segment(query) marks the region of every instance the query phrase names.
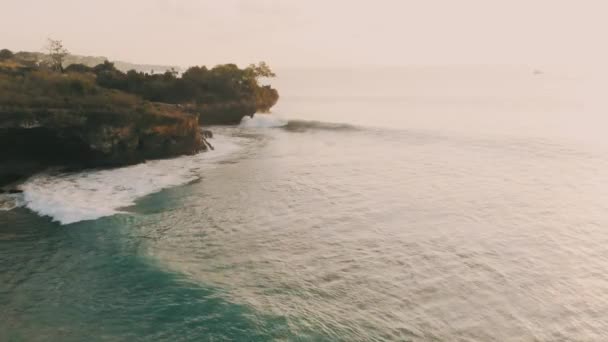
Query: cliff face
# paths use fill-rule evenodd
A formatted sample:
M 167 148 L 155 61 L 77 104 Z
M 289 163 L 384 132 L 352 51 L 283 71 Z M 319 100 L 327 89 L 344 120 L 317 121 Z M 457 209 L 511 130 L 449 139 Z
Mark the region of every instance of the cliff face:
M 196 108 L 196 110 L 199 114 L 199 121 L 201 125 L 230 125 L 239 124 L 244 116 L 253 116 L 256 112 L 256 104 L 252 101 L 235 101 L 233 102 L 227 102 L 215 104 L 201 105 Z
M 229 101 L 213 104 L 206 104 L 197 106 L 196 110 L 199 114 L 199 122 L 203 125 L 228 125 L 239 124 L 244 116 L 252 117 L 257 112 L 269 112 L 272 107 L 278 102 L 279 95 L 277 90 L 268 86 L 263 86 L 256 89 L 254 98 L 237 101 Z
M 207 148 L 202 139 L 197 117 L 185 113 L 166 115 L 133 115 L 127 119 L 122 114 L 102 112 L 90 112 L 85 115 L 64 110 L 44 110 L 40 111 L 0 113 L 0 185 L 26 177 L 45 168 L 59 166 L 75 169 L 83 168 L 121 166 L 137 163 L 150 159 L 166 158 L 179 155 L 196 153 Z
M 199 125 L 238 124 L 244 116 L 252 116 L 258 111 L 267 111 L 278 101 L 278 92 L 269 86 L 259 86 L 258 78 L 275 76 L 264 62 L 241 69 L 233 64 L 220 65 L 210 69 L 203 67 L 191 67 L 178 77 L 177 73 L 170 71 L 163 74 L 148 74 L 135 71 L 123 72 L 107 61 L 92 68 L 84 65 L 73 65 L 65 69 L 46 63 L 41 64 L 5 50 L 0 58 L 0 186 L 53 166 L 66 167 L 72 169 L 120 166 L 138 163 L 150 159 L 165 158 L 194 153 L 213 147 L 201 136 Z

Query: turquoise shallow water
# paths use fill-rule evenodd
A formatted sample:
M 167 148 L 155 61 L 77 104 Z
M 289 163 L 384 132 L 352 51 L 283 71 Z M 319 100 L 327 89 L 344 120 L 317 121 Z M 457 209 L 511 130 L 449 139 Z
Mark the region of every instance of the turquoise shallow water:
M 175 340 L 191 340 L 201 336 L 206 340 L 263 340 L 290 335 L 285 320 L 279 317 L 264 316 L 242 305 L 235 304 L 221 298 L 217 289 L 194 283 L 180 275 L 163 269 L 142 253 L 146 233 L 136 228 L 144 222 L 126 218 L 110 218 L 74 225 L 65 229 L 20 209 L 2 218 L 12 226 L 2 231 L 2 285 L 0 295 L 3 307 L 0 339 L 4 341 L 56 341 Z
M 590 127 L 601 125 L 587 101 L 565 96 L 580 89 L 561 79 L 542 79 L 511 73 L 460 79 L 462 87 L 442 93 L 440 85 L 453 84 L 458 75 L 445 76 L 448 81 L 415 73 L 397 83 L 418 79 L 419 96 L 362 97 L 358 96 L 289 96 L 299 92 L 288 84 L 277 113 L 300 120 L 261 117 L 240 127 L 215 128 L 217 150 L 225 153 L 154 162 L 132 168 L 72 174 L 44 174 L 24 184 L 27 206 L 0 213 L 0 341 L 272 341 L 604 341 L 608 339 L 608 278 L 606 274 L 608 237 L 608 143 Z
M 207 177 L 196 168 L 181 181 L 192 180 L 184 185 L 165 190 L 139 199 L 136 204 L 124 209 L 122 214 L 90 220 L 85 213 L 81 222 L 63 224 L 53 220 L 53 216 L 41 216 L 23 207 L 0 212 L 0 297 L 2 308 L 0 323 L 0 341 L 97 341 L 204 340 L 215 341 L 240 340 L 244 341 L 291 340 L 324 340 L 329 337 L 312 329 L 299 329 L 295 333 L 284 316 L 257 311 L 248 305 L 231 301 L 226 290 L 188 277 L 181 272 L 167 268 L 150 252 L 159 242 L 173 234 L 179 237 L 182 229 L 196 229 L 198 238 L 204 237 L 205 221 L 185 225 L 173 220 L 183 220 L 170 214 L 174 210 L 210 205 L 209 200 L 187 203 L 202 186 L 202 180 Z M 251 152 L 262 135 L 258 133 L 243 136 L 242 130 L 217 128 L 218 131 L 234 136 L 234 140 L 240 141 L 241 157 L 243 152 Z M 237 163 L 240 155 L 228 155 L 232 157 L 209 161 L 205 160 L 202 164 L 228 165 Z M 62 179 L 67 175 L 48 175 L 44 184 L 50 187 L 63 186 Z M 48 208 L 64 205 L 70 208 L 78 205 L 57 195 Z M 83 191 L 80 200 L 88 203 L 86 207 L 96 207 L 84 188 L 70 188 L 66 192 Z M 160 173 L 169 173 L 175 166 L 163 169 L 164 165 L 155 165 Z M 69 174 L 75 179 L 89 177 L 82 174 Z M 180 167 L 185 160 L 168 161 Z M 110 170 L 110 180 L 118 170 Z M 98 203 L 101 208 L 106 203 Z M 116 199 L 120 204 L 120 195 Z

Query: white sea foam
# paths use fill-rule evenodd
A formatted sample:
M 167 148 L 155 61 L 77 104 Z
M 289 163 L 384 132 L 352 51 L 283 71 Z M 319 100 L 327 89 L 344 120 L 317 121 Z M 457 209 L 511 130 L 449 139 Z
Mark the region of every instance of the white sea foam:
M 288 125 L 288 120 L 282 118 L 274 114 L 270 115 L 268 114 L 257 114 L 252 117 L 245 116 L 240 123 L 240 127 L 249 128 L 261 128 L 282 127 Z
M 119 213 L 121 208 L 133 205 L 136 199 L 169 187 L 180 185 L 198 179 L 202 170 L 217 165 L 217 161 L 221 160 L 242 148 L 242 138 L 237 138 L 218 135 L 212 140 L 216 150 L 191 156 L 186 156 L 172 159 L 151 161 L 133 166 L 113 169 L 61 174 L 41 174 L 33 177 L 22 185 L 24 203 L 30 209 L 44 216 L 48 216 L 62 224 L 68 224 L 86 220 L 90 220 Z

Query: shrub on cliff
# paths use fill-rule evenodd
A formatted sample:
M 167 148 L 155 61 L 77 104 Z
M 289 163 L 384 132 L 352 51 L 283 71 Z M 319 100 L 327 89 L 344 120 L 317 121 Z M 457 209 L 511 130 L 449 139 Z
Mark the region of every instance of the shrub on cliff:
M 63 113 L 67 115 L 58 116 L 57 125 L 62 123 L 61 117 L 92 117 L 101 115 L 111 122 L 137 119 L 138 120 L 156 120 L 156 117 L 170 117 L 181 114 L 174 109 L 163 108 L 159 105 L 153 104 L 143 100 L 135 95 L 100 87 L 96 83 L 95 76 L 91 74 L 69 72 L 62 74 L 47 70 L 36 70 L 25 73 L 14 73 L 0 72 L 0 116 L 0 120 L 10 116 L 41 114 L 52 114 Z
M 264 77 L 274 77 L 274 74 L 266 64 L 262 63 L 242 69 L 233 64 L 218 65 L 211 69 L 196 66 L 188 69 L 179 78 L 176 71 L 170 71 L 160 74 L 149 74 L 132 70 L 124 73 L 115 68 L 114 63 L 104 62 L 91 70 L 97 75 L 96 83 L 102 87 L 119 90 L 138 95 L 149 101 L 177 104 L 204 105 L 219 103 L 249 101 L 262 111 L 267 111 L 278 101 L 278 92 L 269 86 L 260 86 L 258 79 Z
M 210 122 L 238 122 L 245 115 L 253 115 L 256 111 L 267 112 L 278 101 L 278 92 L 269 86 L 260 84 L 260 79 L 276 76 L 266 63 L 253 64 L 243 69 L 234 64 L 222 64 L 209 69 L 205 66 L 188 68 L 181 76 L 173 69 L 160 74 L 150 74 L 132 70 L 125 73 L 117 69 L 113 63 L 106 61 L 94 67 L 89 67 L 83 64 L 73 64 L 62 70 L 63 60 L 67 53 L 59 43 L 57 49 L 57 58 L 50 63 L 42 57 L 47 56 L 39 53 L 21 52 L 14 54 L 8 50 L 0 50 L 0 114 L 11 112 L 16 113 L 66 110 L 72 114 L 91 115 L 91 113 L 108 113 L 127 116 L 152 114 L 162 116 L 160 103 L 175 105 L 171 107 L 162 106 L 162 111 L 167 111 L 183 115 L 187 112 L 214 116 L 214 120 L 206 120 Z
M 14 55 L 13 52 L 7 49 L 4 49 L 0 50 L 0 61 L 4 61 L 13 58 Z
M 78 64 L 71 64 L 63 70 L 66 72 L 79 73 L 91 73 L 93 72 L 93 68 L 88 66 L 84 64 L 76 63 Z
M 258 111 L 265 113 L 269 112 L 271 107 L 273 107 L 277 102 L 279 98 L 279 95 L 277 90 L 268 86 L 263 86 L 256 89 L 255 93 L 256 99 L 256 107 Z

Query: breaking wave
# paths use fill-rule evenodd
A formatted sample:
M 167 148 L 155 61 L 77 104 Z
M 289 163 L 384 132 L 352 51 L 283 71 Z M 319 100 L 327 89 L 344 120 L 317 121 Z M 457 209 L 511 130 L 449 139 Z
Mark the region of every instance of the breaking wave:
M 164 189 L 188 183 L 199 179 L 203 170 L 219 165 L 228 156 L 242 148 L 247 138 L 224 135 L 219 134 L 212 140 L 216 150 L 191 156 L 186 156 L 170 159 L 149 161 L 145 163 L 121 168 L 85 171 L 73 173 L 65 173 L 49 172 L 36 175 L 27 180 L 21 187 L 23 194 L 5 195 L 0 196 L 0 209 L 5 211 L 24 206 L 42 216 L 46 216 L 62 224 L 69 224 L 87 220 L 92 220 L 124 212 L 120 209 L 132 206 L 137 199 Z M 278 128 L 294 132 L 302 132 L 310 130 L 356 130 L 354 125 L 314 121 L 288 120 L 275 115 L 257 115 L 252 118 L 247 117 L 240 123 L 240 128 Z
M 336 123 L 316 121 L 298 120 L 288 120 L 274 114 L 258 114 L 253 117 L 244 117 L 240 124 L 240 128 L 282 128 L 289 131 L 300 132 L 311 130 L 329 130 L 333 131 L 356 130 L 360 128 L 349 124 L 341 123 Z
M 239 127 L 246 128 L 261 128 L 282 127 L 288 125 L 288 121 L 280 117 L 275 115 L 265 114 L 258 114 L 251 117 L 247 116 L 243 117 Z
M 91 220 L 120 213 L 122 208 L 133 205 L 136 199 L 163 189 L 184 184 L 199 179 L 203 170 L 213 167 L 226 157 L 241 149 L 244 138 L 229 137 L 217 135 L 213 140 L 216 150 L 195 155 L 163 160 L 156 160 L 132 166 L 113 169 L 95 170 L 73 173 L 49 173 L 36 175 L 24 183 L 21 187 L 23 191 L 23 202 L 18 204 L 23 204 L 31 210 L 43 216 L 47 216 L 62 224 L 68 224 L 86 220 Z
M 301 132 L 311 130 L 322 130 L 339 131 L 343 131 L 358 130 L 359 128 L 355 126 L 349 124 L 339 123 L 335 123 L 316 121 L 290 120 L 287 124 L 283 126 L 284 129 L 290 131 Z

